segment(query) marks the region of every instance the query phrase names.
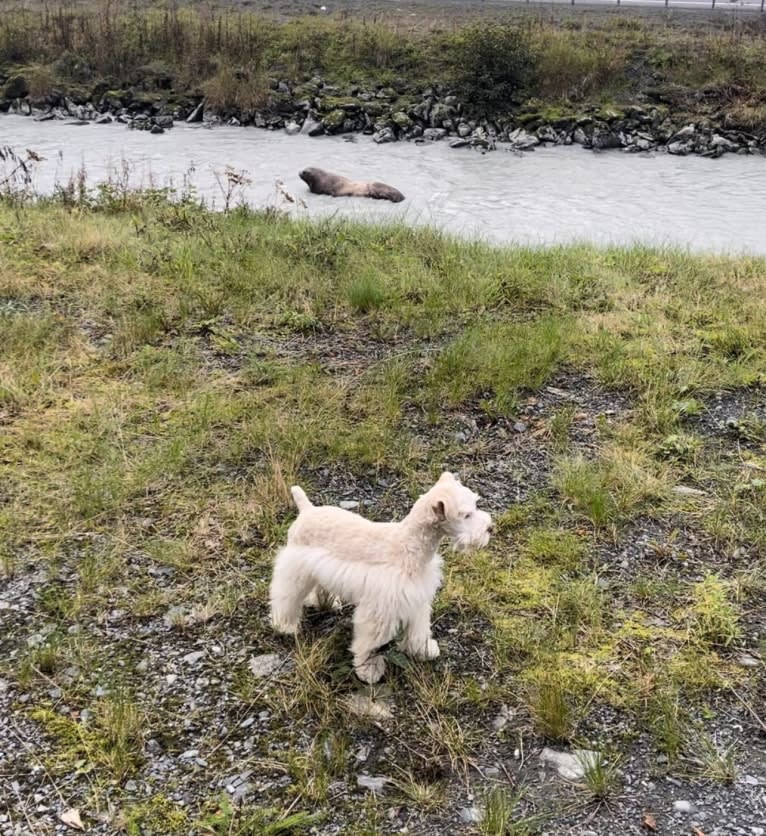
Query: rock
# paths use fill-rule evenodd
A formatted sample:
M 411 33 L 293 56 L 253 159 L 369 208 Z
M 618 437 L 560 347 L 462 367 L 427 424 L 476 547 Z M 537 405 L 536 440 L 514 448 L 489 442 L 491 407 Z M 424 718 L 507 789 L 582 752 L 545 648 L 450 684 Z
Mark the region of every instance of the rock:
M 357 775 L 356 779 L 358 786 L 369 790 L 374 793 L 379 793 L 383 791 L 385 784 L 389 782 L 389 778 L 385 776 L 373 776 L 364 773 Z
M 465 138 L 457 138 L 449 142 L 449 148 L 459 148 L 470 147 L 471 143 L 469 139 Z
M 203 121 L 204 113 L 204 99 L 195 107 L 186 119 L 186 123 L 195 123 Z
M 540 144 L 540 140 L 534 135 L 529 133 L 522 128 L 518 128 L 509 134 L 508 140 L 513 147 L 520 150 L 523 150 L 534 147 Z
M 191 652 L 183 656 L 183 661 L 191 665 L 196 665 L 205 655 L 205 651 L 194 651 L 196 652 Z
M 109 124 L 113 122 L 112 116 L 108 114 L 103 114 L 95 119 L 95 124 Z
M 516 433 L 521 434 L 527 431 L 527 425 L 520 421 L 518 421 L 513 424 L 513 429 Z
M 351 510 L 355 509 L 359 507 L 359 502 L 355 500 L 344 500 L 339 503 L 339 508 L 346 510 Z
M 251 657 L 249 661 L 249 669 L 252 675 L 257 678 L 264 678 L 273 675 L 283 665 L 284 661 L 278 654 L 264 654 Z
M 149 129 L 150 134 L 158 135 L 164 133 L 164 129 L 159 125 L 155 124 L 151 126 L 150 131 Z
M 686 814 L 693 814 L 697 812 L 697 809 L 693 802 L 685 800 L 677 800 L 673 802 L 673 808 L 675 812 Z
M 715 149 L 720 149 L 722 153 L 727 152 L 735 153 L 741 148 L 737 143 L 718 134 L 713 134 L 710 142 L 710 146 Z
M 692 150 L 692 145 L 688 143 L 678 141 L 676 142 L 672 142 L 667 145 L 667 152 L 672 155 L 685 156 Z
M 472 128 L 469 124 L 464 122 L 460 122 L 457 127 L 457 135 L 461 138 L 469 137 L 472 132 Z
M 423 138 L 428 141 L 438 141 L 442 139 L 447 133 L 446 129 L 442 128 L 428 128 L 423 131 Z
M 574 131 L 572 135 L 572 140 L 574 143 L 582 145 L 587 147 L 590 143 L 589 137 L 585 132 L 582 127 L 577 127 Z
M 285 126 L 285 133 L 290 136 L 296 135 L 301 132 L 301 127 L 298 123 L 291 119 Z
M 398 111 L 393 114 L 391 118 L 398 129 L 407 130 L 411 128 L 413 124 L 412 119 L 403 111 Z
M 541 142 L 549 142 L 554 144 L 558 144 L 561 142 L 561 138 L 554 128 L 549 125 L 544 125 L 539 128 L 536 133 Z
M 3 97 L 7 99 L 17 99 L 26 97 L 29 93 L 29 88 L 26 79 L 21 75 L 17 75 L 10 78 L 6 84 L 3 93 Z
M 481 822 L 483 817 L 482 811 L 477 806 L 473 806 L 461 809 L 459 814 L 461 821 L 467 824 L 475 824 Z
M 506 705 L 502 705 L 498 714 L 493 721 L 493 728 L 498 732 L 502 731 L 514 717 L 514 712 Z
M 683 485 L 678 485 L 673 488 L 672 492 L 678 495 L 685 496 L 704 496 L 706 495 L 705 491 Z
M 388 704 L 380 700 L 374 700 L 366 694 L 360 693 L 353 693 L 347 700 L 347 705 L 350 711 L 357 716 L 378 721 L 383 721 L 391 719 L 393 714 Z
M 312 117 L 310 116 L 305 119 L 301 128 L 300 133 L 313 137 L 323 134 L 324 130 L 322 124 Z
M 560 776 L 566 780 L 573 781 L 580 780 L 585 774 L 587 768 L 601 757 L 600 753 L 590 750 L 576 749 L 571 752 L 560 752 L 546 747 L 541 751 L 540 758 L 543 763 L 553 765 Z
M 673 134 L 669 138 L 669 142 L 682 141 L 690 140 L 695 138 L 698 130 L 694 124 L 688 124 Z
M 396 137 L 391 127 L 386 127 L 375 132 L 372 137 L 373 141 L 378 144 L 383 144 L 396 141 Z
M 322 125 L 327 132 L 333 132 L 337 131 L 343 127 L 346 116 L 345 111 L 341 108 L 336 108 L 324 116 L 321 121 Z
M 172 128 L 174 124 L 174 117 L 168 114 L 165 114 L 154 117 L 154 123 L 164 129 L 168 129 Z
M 455 114 L 455 109 L 448 105 L 441 103 L 437 103 L 432 106 L 429 117 L 429 123 L 431 128 L 439 128 L 444 126 L 444 122 L 452 119 Z

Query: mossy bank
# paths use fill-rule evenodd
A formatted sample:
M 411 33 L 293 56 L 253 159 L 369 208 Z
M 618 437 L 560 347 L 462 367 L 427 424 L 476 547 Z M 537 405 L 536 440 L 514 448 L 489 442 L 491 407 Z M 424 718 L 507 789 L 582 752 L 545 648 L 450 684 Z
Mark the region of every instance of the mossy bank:
M 758 18 L 705 20 L 705 24 L 666 25 L 667 20 L 630 16 L 551 18 L 550 12 L 519 12 L 458 26 L 433 21 L 430 26 L 407 27 L 397 20 L 313 16 L 283 20 L 238 9 L 202 12 L 187 8 L 119 12 L 107 9 L 7 10 L 0 21 L 0 110 L 13 109 L 42 118 L 119 120 L 160 133 L 179 119 L 247 124 L 313 134 L 367 131 L 379 141 L 447 139 L 457 145 L 491 146 L 500 139 L 525 149 L 539 143 L 576 143 L 595 148 L 620 147 L 638 151 L 663 147 L 674 153 L 719 154 L 762 150 L 766 141 L 766 67 L 762 24 Z
M 649 813 L 661 827 L 751 834 L 762 823 L 766 520 L 766 261 L 643 249 L 494 249 L 408 228 L 293 222 L 274 212 L 210 214 L 195 205 L 104 189 L 97 198 L 0 206 L 0 728 L 0 775 L 15 791 L 0 801 L 0 833 L 53 832 L 62 814 L 76 810 L 91 833 L 441 833 L 632 832 Z M 445 467 L 481 493 L 498 526 L 491 545 L 475 556 L 448 555 L 433 628 L 443 650 L 436 663 L 413 663 L 388 650 L 389 672 L 381 687 L 362 688 L 348 665 L 349 612 L 313 612 L 297 645 L 272 633 L 266 620 L 271 558 L 294 514 L 287 486 L 300 482 L 315 500 L 350 503 L 375 520 L 403 516 L 415 496 Z M 568 781 L 556 770 L 570 755 Z

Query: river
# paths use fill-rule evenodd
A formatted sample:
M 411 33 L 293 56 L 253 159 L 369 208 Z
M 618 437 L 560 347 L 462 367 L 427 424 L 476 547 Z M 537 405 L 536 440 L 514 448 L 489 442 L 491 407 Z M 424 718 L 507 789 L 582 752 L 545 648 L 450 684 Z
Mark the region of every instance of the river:
M 539 148 L 519 155 L 502 148 L 485 154 L 469 149 L 451 149 L 445 141 L 423 144 L 403 142 L 377 146 L 366 136 L 309 138 L 253 128 L 179 125 L 159 136 L 129 129 L 123 125 L 77 125 L 10 115 L 0 117 L 0 146 L 9 145 L 19 152 L 30 148 L 44 159 L 33 167 L 33 185 L 38 193 L 47 194 L 83 170 L 89 183 L 129 180 L 131 186 L 186 188 L 190 183 L 208 204 L 222 209 L 229 188 L 225 168 L 244 173 L 246 182 L 232 189 L 230 203 L 245 201 L 253 207 L 277 206 L 310 217 L 333 215 L 363 219 L 397 219 L 413 224 L 428 224 L 460 236 L 500 243 L 546 244 L 582 242 L 679 246 L 693 251 L 766 254 L 766 157 L 729 155 L 716 159 L 671 156 L 665 153 L 628 154 L 618 151 L 595 153 L 576 146 Z M 306 166 L 316 166 L 357 179 L 375 179 L 390 183 L 407 195 L 403 203 L 311 195 L 297 173 Z M 284 190 L 298 200 L 291 204 L 278 192 L 277 181 L 284 183 Z

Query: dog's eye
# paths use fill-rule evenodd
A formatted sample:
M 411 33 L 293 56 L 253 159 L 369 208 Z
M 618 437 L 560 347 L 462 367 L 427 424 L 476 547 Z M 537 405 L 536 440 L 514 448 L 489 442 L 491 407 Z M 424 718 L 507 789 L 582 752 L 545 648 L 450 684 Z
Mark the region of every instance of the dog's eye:
M 466 519 L 471 517 L 473 512 L 465 512 L 463 515 Z

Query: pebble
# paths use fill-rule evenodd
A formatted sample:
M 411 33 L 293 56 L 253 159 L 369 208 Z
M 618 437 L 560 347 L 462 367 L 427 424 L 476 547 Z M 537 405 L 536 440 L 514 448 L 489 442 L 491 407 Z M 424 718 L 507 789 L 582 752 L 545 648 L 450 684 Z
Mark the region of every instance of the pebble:
M 684 800 L 677 800 L 673 802 L 673 808 L 675 812 L 687 814 L 692 814 L 697 812 L 697 808 L 692 802 Z
M 460 810 L 460 820 L 467 824 L 479 823 L 482 819 L 482 812 L 479 808 L 472 806 Z
M 351 712 L 357 716 L 380 721 L 391 719 L 393 715 L 391 709 L 385 702 L 373 700 L 367 695 L 360 693 L 355 693 L 350 696 L 347 701 L 347 705 Z
M 382 792 L 385 785 L 390 780 L 385 776 L 371 776 L 364 773 L 357 775 L 356 781 L 359 786 L 369 790 L 374 793 Z
M 359 507 L 359 502 L 355 500 L 344 500 L 339 503 L 339 508 L 346 510 L 353 510 Z
M 191 652 L 183 656 L 183 661 L 189 664 L 193 665 L 200 661 L 205 655 L 205 651 L 194 651 L 196 652 Z
M 559 775 L 566 780 L 573 781 L 581 779 L 584 775 L 588 766 L 600 757 L 600 753 L 590 750 L 578 749 L 571 752 L 556 751 L 546 747 L 541 751 L 540 758 L 543 762 L 554 765 Z
M 283 665 L 283 660 L 281 656 L 277 654 L 264 654 L 251 657 L 249 661 L 249 668 L 252 675 L 256 678 L 264 678 L 270 676 L 278 670 Z

